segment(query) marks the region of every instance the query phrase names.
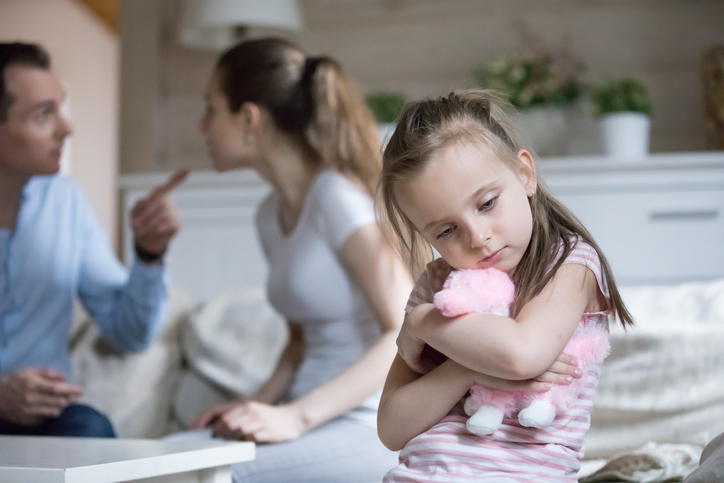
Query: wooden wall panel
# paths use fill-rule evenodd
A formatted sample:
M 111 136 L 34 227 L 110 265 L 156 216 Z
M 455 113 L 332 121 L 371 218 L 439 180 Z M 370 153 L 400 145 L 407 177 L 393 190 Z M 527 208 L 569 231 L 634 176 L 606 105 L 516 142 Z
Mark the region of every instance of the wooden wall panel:
M 345 65 L 365 91 L 382 88 L 402 91 L 410 98 L 441 95 L 453 89 L 473 86 L 472 70 L 495 57 L 517 51 L 531 35 L 553 46 L 567 45 L 586 62 L 590 79 L 628 75 L 640 77 L 649 86 L 654 102 L 651 147 L 653 152 L 702 150 L 706 148 L 701 73 L 704 52 L 724 39 L 724 1 L 708 0 L 535 0 L 299 0 L 305 24 L 304 31 L 290 36 L 312 54 L 331 54 Z M 159 131 L 153 156 L 122 157 L 122 172 L 151 171 L 185 165 L 202 168 L 209 166 L 202 138 L 198 132 L 198 119 L 203 111 L 203 91 L 216 54 L 194 51 L 179 46 L 175 39 L 179 3 L 175 0 L 122 0 L 121 8 L 138 3 L 155 4 L 158 43 L 154 65 L 135 63 L 140 77 L 148 67 L 148 79 L 157 97 L 155 112 Z M 572 114 L 570 154 L 599 154 L 601 150 L 597 121 L 592 117 L 590 106 L 581 105 Z M 149 18 L 123 16 L 124 22 L 151 25 Z M 139 53 L 124 48 L 124 56 L 149 57 L 150 51 Z M 140 40 L 135 39 L 135 48 L 142 48 Z M 133 96 L 132 90 L 124 90 L 124 95 Z M 124 142 L 135 142 L 124 136 Z

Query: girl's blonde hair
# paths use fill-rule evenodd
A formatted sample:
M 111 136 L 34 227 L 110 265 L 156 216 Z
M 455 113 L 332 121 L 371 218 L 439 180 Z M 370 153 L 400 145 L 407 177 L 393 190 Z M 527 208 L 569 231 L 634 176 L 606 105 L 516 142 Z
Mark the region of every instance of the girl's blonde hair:
M 275 37 L 242 42 L 227 51 L 219 58 L 216 68 L 220 76 L 220 88 L 227 98 L 231 112 L 238 112 L 244 102 L 251 102 L 264 107 L 270 114 L 276 126 L 283 132 L 297 140 L 301 147 L 312 154 L 314 161 L 335 170 L 358 178 L 373 195 L 381 169 L 381 153 L 374 116 L 361 95 L 352 79 L 338 62 L 328 56 L 307 57 L 299 47 L 286 40 Z
M 496 91 L 475 89 L 454 92 L 445 97 L 425 100 L 407 105 L 383 153 L 383 168 L 377 192 L 377 211 L 384 228 L 397 239 L 401 255 L 408 260 L 412 274 L 416 278 L 433 257 L 432 248 L 400 209 L 395 196 L 397 187 L 420 173 L 433 155 L 443 148 L 457 142 L 469 142 L 491 151 L 515 173 L 525 173 L 528 169 L 519 159 L 518 154 L 522 147 L 507 113 L 512 109 Z M 538 177 L 537 190 L 529 199 L 533 220 L 533 230 L 529 245 L 512 276 L 516 289 L 516 299 L 513 314 L 542 291 L 574 248 L 574 240 L 579 237 L 595 249 L 600 259 L 604 284 L 608 286 L 611 313 L 625 326 L 632 325 L 633 320 L 619 293 L 609 264 L 591 235 L 579 220 L 553 196 Z M 559 258 L 559 244 L 564 245 Z

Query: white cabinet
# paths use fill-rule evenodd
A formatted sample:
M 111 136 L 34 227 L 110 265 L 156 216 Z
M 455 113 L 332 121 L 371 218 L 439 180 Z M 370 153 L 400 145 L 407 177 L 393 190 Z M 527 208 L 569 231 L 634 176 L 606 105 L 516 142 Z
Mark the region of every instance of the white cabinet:
M 597 157 L 542 159 L 538 165 L 539 172 L 557 198 L 576 214 L 591 232 L 611 264 L 618 283 L 627 285 L 676 283 L 682 281 L 711 279 L 724 276 L 724 152 L 655 155 L 637 162 L 626 162 Z
M 554 193 L 590 230 L 611 264 L 618 282 L 625 285 L 660 284 L 724 277 L 724 152 L 655 155 L 636 162 L 617 161 L 600 157 L 577 157 L 539 160 L 538 172 Z M 250 171 L 220 173 L 196 171 L 173 194 L 183 221 L 182 230 L 173 241 L 166 261 L 171 282 L 189 293 L 193 301 L 200 301 L 219 293 L 242 286 L 263 286 L 268 271 L 255 229 L 253 217 L 257 206 L 271 188 Z M 127 175 L 120 178 L 124 210 L 124 260 L 130 260 L 132 246 L 128 215 L 135 201 L 168 178 L 167 172 L 144 175 Z

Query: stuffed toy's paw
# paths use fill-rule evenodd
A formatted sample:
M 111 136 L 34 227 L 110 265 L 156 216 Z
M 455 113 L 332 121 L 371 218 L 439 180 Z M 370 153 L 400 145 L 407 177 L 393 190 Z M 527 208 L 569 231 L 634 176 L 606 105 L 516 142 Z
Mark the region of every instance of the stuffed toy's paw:
M 543 428 L 550 425 L 553 421 L 557 413 L 556 408 L 553 404 L 548 401 L 539 400 L 537 401 L 533 401 L 530 405 L 519 412 L 518 420 L 522 426 L 528 427 Z
M 504 417 L 504 411 L 492 406 L 482 406 L 466 421 L 466 428 L 472 433 L 481 436 L 492 434 L 500 428 Z

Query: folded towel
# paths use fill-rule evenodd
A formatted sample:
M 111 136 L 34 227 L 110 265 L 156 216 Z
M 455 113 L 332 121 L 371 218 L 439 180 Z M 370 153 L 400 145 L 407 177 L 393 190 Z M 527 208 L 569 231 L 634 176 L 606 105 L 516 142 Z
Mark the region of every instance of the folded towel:
M 709 282 L 691 283 L 669 286 L 621 287 L 621 294 L 637 325 L 625 332 L 617 323 L 611 326 L 611 354 L 604 363 L 592 414 L 591 429 L 586 436 L 586 459 L 610 458 L 614 455 L 634 450 L 652 440 L 660 443 L 706 445 L 715 435 L 724 432 L 724 352 L 724 278 Z
M 653 482 L 682 481 L 688 475 L 697 468 L 702 451 L 702 447 L 696 445 L 682 444 L 658 444 L 651 442 L 635 450 L 619 454 L 610 459 L 603 467 L 589 475 L 579 479 L 579 483 L 626 482 L 648 483 Z

